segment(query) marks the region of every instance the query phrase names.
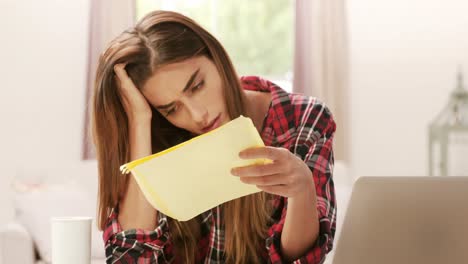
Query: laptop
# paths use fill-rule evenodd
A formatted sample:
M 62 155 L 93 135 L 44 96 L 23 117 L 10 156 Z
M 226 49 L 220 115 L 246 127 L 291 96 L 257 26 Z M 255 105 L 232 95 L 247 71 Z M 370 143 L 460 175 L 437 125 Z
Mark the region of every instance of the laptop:
M 361 177 L 355 182 L 341 232 L 337 242 L 333 260 L 333 264 L 438 264 L 445 263 L 454 264 L 468 263 L 468 177 Z

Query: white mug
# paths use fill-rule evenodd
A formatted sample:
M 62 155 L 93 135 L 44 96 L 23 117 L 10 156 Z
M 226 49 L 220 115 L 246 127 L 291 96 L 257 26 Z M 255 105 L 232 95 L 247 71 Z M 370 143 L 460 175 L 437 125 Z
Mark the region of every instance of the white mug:
M 92 217 L 54 217 L 51 219 L 52 243 L 52 264 L 89 264 L 91 260 L 91 231 Z

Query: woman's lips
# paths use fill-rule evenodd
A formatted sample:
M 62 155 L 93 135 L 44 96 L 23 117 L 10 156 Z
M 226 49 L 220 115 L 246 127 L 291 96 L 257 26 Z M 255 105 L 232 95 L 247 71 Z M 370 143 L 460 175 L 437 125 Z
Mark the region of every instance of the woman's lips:
M 220 122 L 220 115 L 218 115 L 212 122 L 210 125 L 202 129 L 202 132 L 205 133 L 214 129 L 218 127 Z

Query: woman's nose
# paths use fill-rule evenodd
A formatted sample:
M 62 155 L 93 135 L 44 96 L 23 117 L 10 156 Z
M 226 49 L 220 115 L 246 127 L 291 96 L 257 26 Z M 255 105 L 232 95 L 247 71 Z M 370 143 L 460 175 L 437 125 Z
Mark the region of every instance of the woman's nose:
M 197 125 L 201 127 L 205 127 L 209 121 L 208 118 L 208 113 L 206 107 L 202 104 L 195 102 L 191 101 L 187 106 L 188 109 L 190 113 L 192 120 L 197 123 Z

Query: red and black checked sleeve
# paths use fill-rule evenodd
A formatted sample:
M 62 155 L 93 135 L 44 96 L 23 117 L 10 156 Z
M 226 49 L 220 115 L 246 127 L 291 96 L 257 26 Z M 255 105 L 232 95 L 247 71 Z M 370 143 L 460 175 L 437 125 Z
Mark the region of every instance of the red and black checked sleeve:
M 171 261 L 172 251 L 172 247 L 169 241 L 169 232 L 166 217 L 160 217 L 156 230 L 131 229 L 123 231 L 118 221 L 118 212 L 114 209 L 110 216 L 106 227 L 103 233 L 103 237 L 105 245 L 106 263 L 117 263 L 121 264 L 132 263 L 167 263 Z
M 308 116 L 297 125 L 298 134 L 294 144 L 291 145 L 290 151 L 303 160 L 309 167 L 315 183 L 317 199 L 317 209 L 319 220 L 319 234 L 317 239 L 306 254 L 293 262 L 297 264 L 310 264 L 323 263 L 325 256 L 333 247 L 333 240 L 336 228 L 336 203 L 333 179 L 332 177 L 333 173 L 334 159 L 332 146 L 333 144 L 333 137 L 336 127 L 330 110 L 320 102 L 313 100 L 313 103 L 306 106 L 302 105 L 301 112 Z M 272 217 L 277 221 L 269 228 L 269 236 L 266 241 L 267 248 L 269 252 L 271 263 L 277 264 L 285 262 L 282 259 L 280 250 L 281 236 L 287 212 L 287 198 L 278 196 L 275 201 L 275 208 L 281 208 Z

